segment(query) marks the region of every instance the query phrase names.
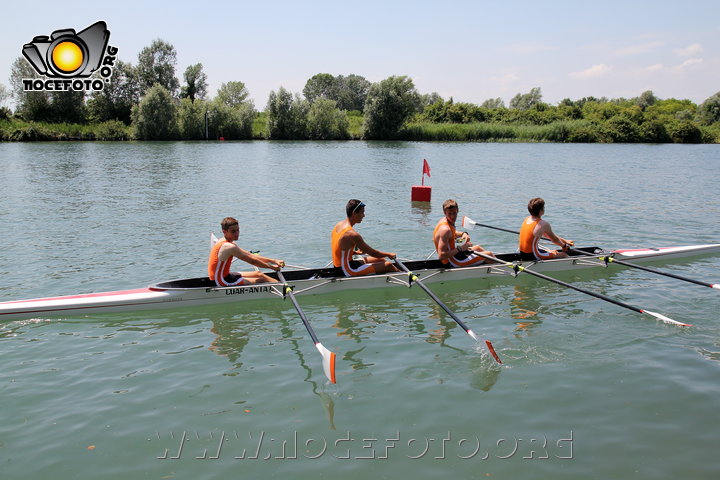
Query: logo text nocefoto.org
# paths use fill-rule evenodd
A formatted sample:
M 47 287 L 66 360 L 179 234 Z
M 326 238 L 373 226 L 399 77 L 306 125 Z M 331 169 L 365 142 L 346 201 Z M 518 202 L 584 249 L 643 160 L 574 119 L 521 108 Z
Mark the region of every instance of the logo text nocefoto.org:
M 47 78 L 23 78 L 23 87 L 25 91 L 102 91 L 105 83 L 109 83 L 117 56 L 118 48 L 108 45 L 110 33 L 105 22 L 99 21 L 78 33 L 73 29 L 54 30 L 50 36 L 35 36 L 32 41 L 23 46 L 22 53 L 38 74 Z M 99 77 L 89 78 L 94 72 L 98 72 Z

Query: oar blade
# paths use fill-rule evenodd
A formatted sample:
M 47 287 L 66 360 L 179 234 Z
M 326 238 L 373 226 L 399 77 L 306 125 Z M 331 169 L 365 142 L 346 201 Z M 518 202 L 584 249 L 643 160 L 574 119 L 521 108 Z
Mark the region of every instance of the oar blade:
M 461 225 L 463 228 L 467 228 L 468 226 L 472 226 L 476 225 L 476 222 L 466 216 L 463 216 L 462 220 Z
M 322 357 L 322 362 L 324 373 L 331 383 L 335 384 L 336 382 L 335 368 L 336 358 L 336 354 L 332 352 L 326 348 L 319 342 L 315 344 Z
M 493 344 L 488 340 L 485 340 L 485 343 L 488 350 L 497 363 L 501 364 L 503 363 L 500 359 L 494 348 Z M 480 341 L 474 332 L 470 329 L 468 329 L 467 332 L 470 336 L 478 342 Z
M 679 326 L 688 327 L 692 326 L 691 324 L 683 323 L 672 319 L 668 317 L 658 313 L 646 310 L 640 310 L 644 313 L 652 316 L 666 323 L 675 325 Z
M 496 361 L 497 363 L 502 364 L 502 362 L 496 352 L 493 345 L 492 344 L 489 340 L 485 340 L 486 345 L 488 349 L 488 350 Z

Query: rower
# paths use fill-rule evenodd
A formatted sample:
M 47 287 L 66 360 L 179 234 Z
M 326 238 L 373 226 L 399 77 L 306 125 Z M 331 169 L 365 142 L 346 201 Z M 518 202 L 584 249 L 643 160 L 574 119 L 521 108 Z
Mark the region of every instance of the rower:
M 332 257 L 334 266 L 341 268 L 345 276 L 360 276 L 393 271 L 398 271 L 392 262 L 385 260 L 387 258 L 394 259 L 397 254 L 377 250 L 369 246 L 358 232 L 354 230 L 353 225 L 361 223 L 365 215 L 365 204 L 358 199 L 350 199 L 346 205 L 346 219 L 337 223 L 331 231 L 331 241 Z M 353 259 L 353 255 L 357 253 L 368 255 L 357 260 Z
M 452 199 L 448 199 L 443 204 L 443 213 L 446 215 L 438 221 L 433 233 L 433 239 L 438 256 L 441 262 L 445 264 L 449 264 L 455 267 L 463 267 L 483 264 L 490 261 L 479 255 L 480 253 L 490 256 L 494 256 L 492 252 L 484 249 L 481 245 L 473 245 L 467 232 L 457 232 L 455 225 L 459 211 L 459 207 L 456 201 Z
M 531 261 L 564 258 L 568 257 L 567 250 L 575 243 L 571 240 L 567 240 L 556 235 L 553 231 L 549 223 L 541 218 L 545 212 L 545 201 L 541 198 L 537 197 L 530 200 L 527 207 L 530 214 L 523 222 L 520 230 L 519 239 L 519 247 L 521 260 L 526 261 Z M 538 242 L 543 237 L 547 238 L 557 245 L 562 247 L 562 251 L 558 250 L 547 251 L 538 247 Z
M 258 267 L 271 269 L 277 271 L 286 264 L 283 260 L 273 259 L 248 252 L 234 243 L 239 237 L 239 223 L 235 218 L 227 217 L 220 222 L 224 238 L 218 241 L 211 249 L 208 262 L 208 273 L 210 280 L 215 281 L 216 285 L 222 287 L 235 286 L 278 281 L 259 271 L 241 272 L 230 272 L 231 262 L 236 258 Z

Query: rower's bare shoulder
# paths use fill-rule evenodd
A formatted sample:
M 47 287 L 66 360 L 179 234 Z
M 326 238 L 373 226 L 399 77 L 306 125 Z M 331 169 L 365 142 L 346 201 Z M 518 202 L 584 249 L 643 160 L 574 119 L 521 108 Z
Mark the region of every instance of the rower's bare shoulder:
M 451 233 L 451 230 L 447 223 L 443 223 L 436 228 L 435 235 L 437 237 L 445 237 Z
M 246 252 L 240 248 L 237 244 L 233 243 L 225 243 L 220 249 L 219 253 L 219 257 L 223 258 L 227 258 L 229 256 L 236 256 L 241 255 Z

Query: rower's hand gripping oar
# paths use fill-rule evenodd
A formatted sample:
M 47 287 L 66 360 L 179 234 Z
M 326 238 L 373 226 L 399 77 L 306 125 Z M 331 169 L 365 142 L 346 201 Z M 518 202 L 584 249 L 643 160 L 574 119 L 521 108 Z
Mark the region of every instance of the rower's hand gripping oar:
M 559 280 L 554 278 L 528 269 L 519 264 L 515 264 L 501 260 L 493 256 L 475 252 L 478 255 L 510 268 L 517 274 L 519 272 L 524 272 L 537 277 L 580 292 L 631 310 L 636 312 L 650 315 L 664 322 L 675 325 L 688 327 L 692 325 L 676 321 L 670 318 L 658 313 L 639 308 L 634 306 L 614 299 L 599 293 L 593 292 Z
M 332 384 L 336 383 L 335 366 L 336 354 L 324 347 L 319 341 L 303 311 L 299 305 L 293 293 L 293 287 L 288 285 L 281 271 L 277 270 L 278 279 L 282 282 L 283 297 L 289 296 L 293 304 L 315 345 L 322 357 L 323 371 Z
M 475 333 L 460 319 L 431 291 L 421 282 L 417 275 L 412 272 L 398 259 L 394 257 L 394 262 L 404 271 L 409 275 L 409 284 L 415 283 L 421 287 L 449 316 L 475 340 L 479 342 L 479 340 Z M 492 344 L 489 340 L 484 340 L 489 352 L 498 363 L 502 364 L 502 362 L 499 358 Z
M 707 282 L 701 281 L 652 268 L 617 259 L 612 255 L 607 255 L 597 256 L 591 253 L 569 247 L 568 250 L 582 255 L 593 256 L 607 263 L 613 263 L 637 269 L 691 283 L 711 288 L 720 290 L 720 284 L 712 284 Z M 519 234 L 518 231 L 511 230 L 479 223 L 464 215 L 462 222 L 463 227 L 467 225 L 479 226 L 515 234 Z

